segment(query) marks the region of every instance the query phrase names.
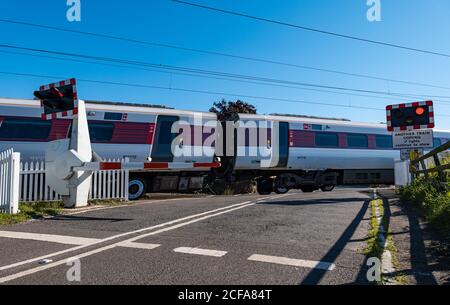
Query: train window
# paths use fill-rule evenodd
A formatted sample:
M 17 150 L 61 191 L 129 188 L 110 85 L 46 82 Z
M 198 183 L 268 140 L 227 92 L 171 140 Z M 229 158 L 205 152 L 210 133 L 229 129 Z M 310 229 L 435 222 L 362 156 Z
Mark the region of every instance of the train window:
M 441 142 L 442 141 L 438 138 L 434 138 L 433 143 L 433 147 L 436 148 L 442 145 Z
M 91 141 L 96 142 L 104 142 L 111 141 L 113 135 L 114 127 L 114 123 L 99 123 L 89 122 L 89 129 L 90 137 Z
M 392 149 L 393 147 L 393 143 L 392 136 L 382 135 L 377 135 L 376 138 L 376 144 L 377 148 L 387 148 Z
M 368 173 L 356 173 L 356 179 L 361 180 L 368 180 Z
M 112 140 L 114 129 L 114 123 L 94 122 L 89 122 L 88 120 L 88 125 L 90 137 L 91 142 L 107 142 Z M 71 138 L 72 130 L 72 123 L 69 128 L 68 137 L 69 138 Z
M 51 121 L 46 121 L 39 119 L 32 118 L 28 119 L 23 119 L 5 118 L 0 125 L 0 138 L 7 139 L 20 139 L 39 140 L 43 140 L 48 139 L 51 128 Z
M 158 140 L 159 144 L 171 144 L 176 135 L 177 134 L 172 133 L 171 129 L 174 122 L 172 121 L 161 121 L 160 124 L 160 131 Z
M 367 135 L 352 134 L 348 134 L 347 137 L 347 141 L 348 147 L 355 148 L 367 148 L 368 146 L 368 139 Z
M 118 121 L 122 120 L 123 114 L 121 113 L 115 113 L 109 112 L 105 112 L 104 117 L 105 120 L 120 120 Z
M 370 173 L 371 179 L 377 180 L 381 179 L 381 174 L 379 173 Z
M 339 146 L 338 135 L 334 133 L 325 133 L 321 132 L 315 134 L 315 142 L 316 146 L 321 147 L 337 147 Z

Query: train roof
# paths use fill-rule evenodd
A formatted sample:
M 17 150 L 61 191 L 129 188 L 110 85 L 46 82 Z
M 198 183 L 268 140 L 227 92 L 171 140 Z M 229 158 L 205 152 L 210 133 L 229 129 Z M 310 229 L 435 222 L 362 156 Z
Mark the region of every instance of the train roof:
M 317 118 L 304 116 L 288 115 L 269 115 L 247 114 L 239 114 L 240 119 L 247 120 L 269 120 L 282 121 L 296 123 L 311 124 L 330 125 L 344 127 L 356 127 L 363 128 L 388 132 L 387 129 L 386 123 L 380 123 L 358 122 L 351 121 L 343 119 L 325 118 Z M 434 128 L 433 130 L 438 133 L 442 134 L 446 134 L 450 135 L 450 131 L 441 129 Z
M 143 113 L 154 114 L 177 115 L 186 115 L 201 114 L 212 118 L 216 118 L 216 114 L 209 112 L 195 111 L 174 109 L 174 108 L 158 105 L 139 104 L 129 103 L 115 102 L 97 101 L 85 100 L 86 104 L 86 108 L 89 110 L 110 111 L 134 112 Z M 23 107 L 29 107 L 40 108 L 40 104 L 39 100 L 29 99 L 0 98 L 0 105 L 9 105 Z
M 98 101 L 93 101 L 85 100 L 87 108 L 94 110 L 132 112 L 154 114 L 177 115 L 189 115 L 200 114 L 212 118 L 216 118 L 216 114 L 211 112 L 197 111 L 181 110 L 159 105 L 137 104 L 129 103 Z M 325 124 L 344 127 L 356 127 L 382 130 L 386 130 L 386 124 L 382 123 L 377 123 L 355 122 L 344 119 L 324 118 L 320 118 L 296 115 L 278 115 L 238 114 L 241 119 L 247 119 L 284 121 L 288 122 L 310 124 Z M 7 105 L 40 108 L 40 100 L 28 99 L 0 98 L 0 105 Z M 440 134 L 450 134 L 450 130 L 434 129 L 434 131 Z

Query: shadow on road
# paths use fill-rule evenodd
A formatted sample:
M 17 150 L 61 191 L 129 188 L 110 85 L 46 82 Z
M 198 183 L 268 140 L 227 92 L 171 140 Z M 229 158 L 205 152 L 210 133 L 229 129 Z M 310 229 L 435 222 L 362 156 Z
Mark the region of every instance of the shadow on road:
M 48 221 L 108 221 L 112 222 L 129 221 L 133 220 L 135 219 L 123 218 L 116 218 L 96 217 L 81 216 L 69 215 L 60 215 L 53 217 L 45 220 Z
M 362 206 L 360 210 L 353 220 L 340 237 L 337 241 L 330 249 L 322 258 L 321 261 L 332 263 L 334 263 L 347 244 L 351 239 L 364 217 L 369 205 L 369 200 L 366 200 Z M 327 272 L 326 270 L 317 269 L 313 269 L 303 280 L 300 284 L 304 284 L 311 285 L 319 284 L 321 280 Z M 363 198 L 357 198 L 360 203 Z M 349 197 L 345 199 L 341 199 L 348 201 Z
M 438 260 L 432 265 L 428 262 L 430 258 L 427 255 L 427 248 L 425 244 L 425 240 L 433 239 L 433 236 L 426 236 L 426 229 L 424 230 L 421 226 L 419 216 L 414 208 L 407 204 L 402 204 L 394 193 L 386 193 L 381 194 L 388 200 L 385 201 L 393 200 L 393 204 L 397 206 L 401 211 L 392 214 L 393 220 L 397 217 L 406 217 L 409 231 L 402 231 L 396 232 L 393 230 L 392 235 L 402 235 L 409 232 L 409 257 L 411 269 L 397 270 L 394 275 L 396 274 L 400 274 L 412 276 L 417 284 L 422 285 L 436 285 L 437 282 L 431 271 L 448 270 L 448 263 L 446 264 Z
M 351 197 L 353 198 L 340 198 L 318 199 L 310 199 L 300 200 L 284 201 L 286 200 L 275 201 L 259 202 L 256 204 L 272 205 L 276 205 L 297 206 L 310 205 L 331 204 L 347 203 L 356 202 L 360 202 L 364 200 L 363 198 L 355 198 Z

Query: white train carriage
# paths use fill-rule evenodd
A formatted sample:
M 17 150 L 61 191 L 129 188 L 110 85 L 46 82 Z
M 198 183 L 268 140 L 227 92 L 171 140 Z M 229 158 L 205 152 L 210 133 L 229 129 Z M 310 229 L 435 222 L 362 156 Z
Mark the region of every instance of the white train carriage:
M 231 132 L 219 127 L 216 114 L 207 112 L 197 112 L 130 104 L 97 102 L 86 102 L 92 149 L 103 158 L 128 158 L 132 161 L 207 163 L 215 162 L 217 156 L 221 158 L 222 168 L 207 172 L 194 166 L 191 170 L 163 169 L 157 172 L 131 172 L 130 198 L 137 198 L 146 192 L 177 191 L 187 191 L 202 188 L 206 178 L 257 179 L 259 192 L 264 193 L 274 191 L 282 193 L 292 188 L 299 188 L 307 192 L 320 188 L 326 191 L 332 190 L 335 184 L 364 183 L 393 183 L 394 160 L 400 157 L 399 151 L 392 149 L 392 137 L 384 124 L 357 123 L 344 120 L 324 119 L 291 116 L 239 114 L 236 127 Z M 71 119 L 42 120 L 39 100 L 0 99 L 0 151 L 12 148 L 22 153 L 22 160 L 44 159 L 45 142 L 69 137 Z M 450 132 L 435 130 L 435 147 L 450 139 Z
M 182 162 L 197 164 L 212 163 L 214 159 L 215 126 L 210 123 L 216 123 L 216 115 L 208 112 L 197 112 L 128 104 L 86 101 L 86 105 L 90 135 L 93 149 L 102 159 L 120 159 L 127 158 L 131 161 Z M 0 151 L 12 148 L 21 153 L 21 157 L 23 161 L 44 159 L 45 143 L 51 141 L 68 137 L 70 133 L 71 119 L 55 119 L 46 121 L 41 119 L 41 109 L 39 100 L 0 99 Z M 144 194 L 148 186 L 150 191 L 183 191 L 199 189 L 203 186 L 204 179 L 208 173 L 201 168 L 194 166 L 190 169 L 179 170 L 175 169 L 163 169 L 159 172 L 135 172 L 130 174 L 130 198 L 136 198 Z M 176 146 L 173 151 L 171 144 L 176 142 Z
M 400 158 L 400 153 L 392 147 L 392 135 L 387 130 L 385 124 L 358 123 L 345 120 L 319 119 L 303 117 L 270 115 L 266 116 L 246 114 L 240 114 L 237 134 L 242 136 L 237 141 L 236 156 L 234 162 L 237 173 L 245 174 L 251 171 L 253 176 L 259 176 L 258 189 L 261 193 L 268 193 L 273 186 L 275 191 L 282 193 L 291 188 L 300 188 L 307 192 L 320 188 L 325 191 L 332 190 L 336 183 L 346 184 L 365 183 L 381 183 L 390 184 L 394 182 L 394 162 Z M 434 147 L 444 144 L 450 137 L 450 132 L 435 130 Z M 245 140 L 241 139 L 245 134 Z

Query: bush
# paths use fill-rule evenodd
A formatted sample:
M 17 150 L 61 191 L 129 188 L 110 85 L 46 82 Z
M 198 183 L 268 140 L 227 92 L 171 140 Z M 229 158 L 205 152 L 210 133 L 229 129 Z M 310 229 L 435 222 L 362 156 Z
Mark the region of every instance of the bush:
M 410 185 L 402 189 L 401 194 L 402 200 L 410 202 L 421 209 L 427 221 L 429 221 L 431 225 L 448 238 L 450 238 L 450 193 L 441 186 L 438 180 L 429 178 L 430 179 L 418 178 Z

